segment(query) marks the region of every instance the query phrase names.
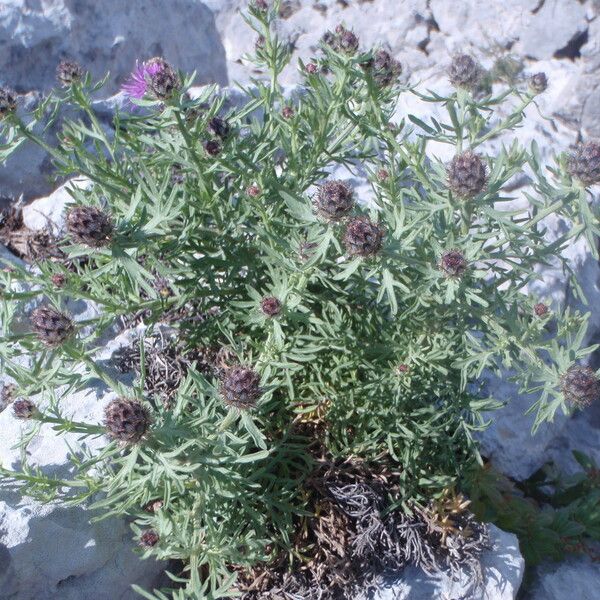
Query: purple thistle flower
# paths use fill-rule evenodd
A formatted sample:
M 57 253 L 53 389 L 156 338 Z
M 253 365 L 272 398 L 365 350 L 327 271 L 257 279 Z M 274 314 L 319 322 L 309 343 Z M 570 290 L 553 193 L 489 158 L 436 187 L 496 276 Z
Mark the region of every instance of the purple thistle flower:
M 150 89 L 150 84 L 153 76 L 169 67 L 167 62 L 163 59 L 159 57 L 155 57 L 141 63 L 136 60 L 136 66 L 134 70 L 127 81 L 122 85 L 121 90 L 125 95 L 129 97 L 131 107 L 137 106 L 131 102 L 131 99 L 141 99 L 149 93 Z

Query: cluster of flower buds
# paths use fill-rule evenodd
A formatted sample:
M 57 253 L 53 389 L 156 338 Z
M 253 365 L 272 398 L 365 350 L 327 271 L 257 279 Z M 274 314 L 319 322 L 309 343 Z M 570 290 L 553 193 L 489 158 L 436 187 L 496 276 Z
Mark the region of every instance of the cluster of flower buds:
M 66 341 L 74 332 L 75 327 L 71 318 L 51 307 L 41 307 L 34 310 L 30 316 L 30 323 L 39 340 L 45 345 L 49 347 L 57 347 Z
M 59 83 L 62 87 L 67 87 L 81 80 L 84 74 L 82 67 L 76 62 L 72 60 L 67 59 L 60 61 L 56 69 L 56 76 Z
M 478 155 L 470 151 L 467 151 L 455 156 L 450 163 L 447 169 L 447 178 L 449 187 L 459 198 L 472 198 L 478 194 L 485 188 L 487 181 L 487 174 L 486 165 Z
M 138 443 L 150 428 L 151 420 L 147 410 L 139 401 L 125 398 L 117 398 L 109 403 L 105 409 L 105 414 L 104 423 L 108 436 L 113 439 L 125 443 Z
M 274 296 L 263 297 L 260 304 L 261 310 L 266 317 L 275 317 L 281 313 L 282 307 L 280 300 Z
M 575 365 L 570 367 L 562 377 L 562 391 L 566 400 L 575 406 L 581 408 L 588 406 L 593 402 L 600 398 L 600 381 L 596 375 L 595 371 L 591 368 L 578 365 Z
M 319 186 L 318 192 L 313 200 L 316 212 L 324 218 L 332 221 L 336 221 L 348 215 L 354 207 L 354 199 L 352 190 L 345 182 L 338 180 L 329 180 Z
M 76 242 L 90 247 L 97 248 L 108 245 L 111 239 L 114 228 L 113 222 L 110 216 L 105 212 L 97 207 L 87 206 L 75 206 L 68 210 L 66 218 L 66 227 L 68 232 Z
M 349 55 L 353 55 L 358 51 L 359 45 L 359 39 L 352 31 L 348 30 L 342 25 L 338 25 L 334 32 L 327 31 L 322 39 L 323 43 L 327 45 L 337 52 Z
M 221 395 L 225 404 L 236 407 L 240 409 L 248 409 L 254 407 L 257 401 L 261 396 L 263 391 L 260 385 L 260 375 L 252 368 L 241 366 L 234 366 L 224 372 L 220 389 Z
M 348 222 L 345 231 L 343 240 L 348 256 L 371 257 L 377 255 L 382 248 L 385 231 L 381 225 L 374 223 L 366 217 L 356 217 Z
M 464 273 L 468 267 L 468 263 L 462 251 L 458 249 L 452 249 L 446 251 L 441 255 L 439 265 L 440 270 L 447 276 L 453 278 L 460 278 Z
M 534 312 L 537 317 L 544 317 L 548 315 L 550 311 L 550 308 L 544 303 L 539 302 L 541 303 L 536 303 L 534 306 Z
M 467 54 L 461 54 L 454 57 L 450 65 L 448 72 L 448 76 L 451 83 L 455 86 L 471 90 L 475 89 L 480 82 L 482 77 L 482 68 L 473 57 Z
M 575 152 L 568 157 L 567 162 L 567 170 L 572 177 L 578 180 L 586 186 L 592 185 L 600 182 L 600 144 L 590 141 L 579 145 Z
M 17 105 L 16 97 L 16 93 L 12 90 L 8 88 L 0 88 L 0 119 L 4 118 L 9 114 L 15 112 Z

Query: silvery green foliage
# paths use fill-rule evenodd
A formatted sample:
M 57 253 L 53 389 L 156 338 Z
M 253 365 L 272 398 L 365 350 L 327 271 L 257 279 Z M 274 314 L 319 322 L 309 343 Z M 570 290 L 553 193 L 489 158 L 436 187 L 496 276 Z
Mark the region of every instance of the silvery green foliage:
M 271 77 L 247 90 L 248 104 L 225 113 L 223 98 L 209 88 L 193 101 L 186 93 L 194 78 L 171 74 L 168 92 L 133 100 L 138 109 L 116 113 L 110 133 L 99 123 L 89 96 L 101 87 L 86 77 L 49 96 L 26 123 L 10 109 L 2 118 L 2 159 L 23 143 L 37 143 L 49 152 L 60 176 L 84 175 L 93 183 L 86 189 L 72 189 L 73 205 L 98 208 L 111 226 L 104 232 L 83 221 L 60 243 L 65 256 L 1 272 L 2 370 L 18 382 L 16 396 L 42 398 L 33 421 L 85 436 L 107 435 L 105 423 L 74 423 L 61 410 L 58 386 L 70 393 L 99 378 L 121 398 L 142 404 L 148 419 L 134 436 L 111 436 L 98 456 L 73 456 L 73 480 L 55 480 L 24 461 L 19 472 L 1 471 L 27 494 L 90 501 L 104 515 L 131 514 L 146 555 L 183 560 L 178 590 L 142 592 L 148 598 L 214 598 L 226 596 L 236 580 L 231 565 L 246 566 L 271 558 L 293 546 L 295 519 L 303 511 L 302 480 L 310 474 L 316 437 L 332 455 L 385 459 L 399 468 L 402 506 L 420 502 L 457 481 L 477 455 L 471 432 L 482 426 L 481 414 L 503 399 L 477 398 L 471 388 L 484 369 L 513 371 L 525 390 L 536 393 L 536 426 L 569 407 L 563 395 L 562 376 L 594 349 L 582 347 L 587 316 L 557 305 L 542 315 L 524 289 L 537 277 L 535 267 L 560 257 L 562 248 L 584 235 L 595 252 L 597 223 L 586 188 L 567 174 L 562 157 L 551 170 L 541 166 L 535 145 L 527 151 L 515 141 L 493 156 L 485 155 L 484 143 L 519 125 L 535 96 L 532 90 L 509 89 L 497 96 L 476 97 L 463 86 L 448 96 L 380 82 L 370 68 L 374 52 L 354 54 L 324 45 L 318 67 L 304 68 L 306 86 L 289 111 L 277 78 L 289 59 L 288 48 L 272 35 L 270 24 L 276 10 L 250 9 L 249 22 L 260 37 L 255 60 Z M 149 391 L 142 376 L 128 384 L 94 360 L 95 344 L 115 323 L 143 317 L 147 337 L 165 321 L 176 327 L 185 346 L 212 358 L 187 370 L 172 403 L 162 404 Z M 52 348 L 14 326 L 23 311 L 40 304 L 62 311 L 66 298 L 89 300 L 102 307 L 102 315 Z M 342 219 L 324 218 L 316 191 L 336 164 L 367 175 L 373 187 L 370 204 L 360 198 Z M 456 195 L 449 184 L 448 168 L 427 151 L 431 140 L 451 145 L 457 155 L 474 152 L 485 164 L 486 172 L 479 171 L 477 193 Z M 397 125 L 389 126 L 400 93 L 445 107 L 447 120 L 425 122 L 409 114 Z M 516 209 L 504 189 L 512 177 L 526 169 L 535 181 L 528 207 Z M 65 121 L 60 140 L 46 140 L 33 133 L 35 122 L 56 119 L 65 104 L 80 116 Z M 564 236 L 549 244 L 544 236 L 544 217 L 557 214 L 569 224 Z M 24 369 L 16 358 L 24 354 L 33 356 L 32 368 Z M 277 311 L 264 311 L 265 299 L 278 300 Z M 35 424 L 23 441 L 24 449 L 35 434 Z M 508 116 L 498 120 L 495 110 L 501 105 Z M 232 383 L 230 369 L 245 369 Z

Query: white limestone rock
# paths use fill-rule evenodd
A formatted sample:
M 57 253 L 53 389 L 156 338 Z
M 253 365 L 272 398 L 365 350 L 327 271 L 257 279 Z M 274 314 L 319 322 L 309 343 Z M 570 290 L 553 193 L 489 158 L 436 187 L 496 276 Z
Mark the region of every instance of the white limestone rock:
M 374 595 L 373 600 L 447 600 L 451 599 L 494 600 L 514 600 L 519 589 L 524 574 L 524 560 L 520 553 L 518 541 L 515 535 L 501 530 L 490 524 L 491 548 L 482 554 L 481 563 L 484 580 L 482 589 L 474 590 L 470 578 L 465 573 L 457 580 L 453 580 L 446 573 L 431 577 L 416 567 L 406 568 L 399 579 L 391 582 Z

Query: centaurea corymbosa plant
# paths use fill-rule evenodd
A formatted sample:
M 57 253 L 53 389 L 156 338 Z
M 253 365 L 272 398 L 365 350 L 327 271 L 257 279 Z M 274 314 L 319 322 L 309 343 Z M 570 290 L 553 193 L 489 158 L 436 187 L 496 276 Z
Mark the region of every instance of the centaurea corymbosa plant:
M 479 457 L 472 433 L 483 426 L 482 414 L 506 399 L 479 398 L 474 391 L 483 370 L 510 370 L 526 390 L 537 393 L 535 425 L 598 399 L 598 374 L 580 365 L 593 348 L 584 348 L 587 315 L 556 304 L 542 311 L 548 299 L 523 293 L 538 276 L 536 267 L 561 258 L 563 248 L 585 235 L 594 251 L 598 222 L 586 187 L 598 181 L 598 152 L 589 144 L 549 169 L 541 165 L 535 145 L 528 151 L 515 141 L 490 156 L 484 143 L 518 126 L 545 83 L 539 75 L 531 86 L 481 97 L 476 87 L 481 67 L 468 55 L 456 56 L 448 74 L 456 89 L 446 97 L 400 84 L 401 66 L 382 49 L 361 51 L 357 35 L 342 26 L 325 36 L 320 56 L 299 68 L 305 77 L 302 93 L 290 100 L 278 80 L 290 58 L 289 48 L 271 33 L 277 7 L 256 1 L 247 19 L 261 40 L 253 60 L 270 75 L 246 88 L 247 104 L 225 111 L 225 93 L 211 87 L 190 91 L 192 82 L 159 57 L 140 64 L 123 89 L 136 108 L 116 112 L 112 129 L 102 126 L 89 98 L 100 86 L 71 65 L 62 92 L 53 93 L 24 121 L 11 91 L 0 92 L 4 159 L 27 140 L 46 149 L 61 177 L 85 177 L 90 185 L 71 188 L 65 232 L 52 259 L 17 263 L 1 273 L 2 371 L 16 381 L 16 396 L 35 401 L 35 410 L 19 410 L 30 422 L 50 424 L 57 432 L 106 437 L 103 452 L 73 458 L 77 473 L 71 480 L 53 479 L 25 461 L 20 472 L 2 469 L 7 480 L 20 482 L 24 493 L 88 500 L 105 515 L 131 515 L 144 555 L 181 560 L 182 572 L 172 575 L 178 589 L 141 593 L 149 598 L 218 598 L 236 593 L 236 574 L 270 561 L 294 569 L 299 556 L 310 551 L 297 534 L 306 522 L 311 475 L 320 460 L 345 461 L 351 457 L 387 465 L 395 478 L 386 501 L 390 509 L 408 512 L 460 485 L 462 474 Z M 97 359 L 97 345 L 111 330 L 139 325 L 134 381 L 118 377 Z M 99 379 L 113 392 L 102 423 L 77 423 L 62 412 L 59 396 L 93 385 Z M 166 403 L 145 374 L 153 368 L 147 344 L 166 330 L 178 358 L 167 359 L 179 369 Z M 443 107 L 448 119 L 426 121 L 409 114 L 390 127 L 400 93 Z M 82 118 L 65 121 L 58 141 L 41 138 L 33 125 L 45 118 L 55 119 L 65 104 L 79 110 Z M 526 208 L 514 209 L 503 188 L 526 167 L 534 181 Z M 95 303 L 100 315 L 86 323 L 74 322 L 65 310 L 67 298 Z M 569 232 L 550 243 L 544 234 L 544 220 L 553 214 L 572 224 Z M 370 198 L 359 197 L 339 166 L 371 182 Z M 430 140 L 450 145 L 455 157 L 446 165 L 427 152 Z M 495 117 L 498 106 L 512 106 L 503 120 Z M 15 326 L 26 315 L 29 331 Z M 23 367 L 24 356 L 35 368 Z

